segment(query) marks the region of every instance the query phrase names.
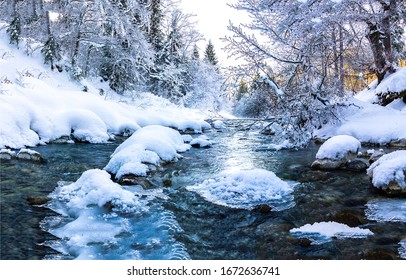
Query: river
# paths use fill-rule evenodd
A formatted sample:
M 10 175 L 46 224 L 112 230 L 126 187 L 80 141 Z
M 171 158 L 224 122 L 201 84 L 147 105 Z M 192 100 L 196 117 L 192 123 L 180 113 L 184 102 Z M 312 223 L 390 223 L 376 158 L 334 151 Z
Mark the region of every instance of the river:
M 387 198 L 375 190 L 365 172 L 338 171 L 324 172 L 311 170 L 310 166 L 319 147 L 314 143 L 301 150 L 285 150 L 275 151 L 264 147 L 272 142 L 272 137 L 241 129 L 243 125 L 230 121 L 223 131 L 210 131 L 205 134 L 216 143 L 209 149 L 194 148 L 182 154 L 184 158 L 177 162 L 165 165 L 163 169 L 150 178 L 158 187 L 164 197 L 149 201 L 149 213 L 138 216 L 125 216 L 130 228 L 126 234 L 118 234 L 110 244 L 86 244 L 92 248 L 92 256 L 97 259 L 126 259 L 130 258 L 151 259 L 169 258 L 178 259 L 398 259 L 405 251 L 400 245 L 406 234 L 405 220 L 372 219 L 368 212 L 368 203 L 388 202 Z M 49 208 L 28 205 L 26 198 L 30 196 L 45 196 L 54 191 L 60 181 L 75 182 L 84 171 L 105 166 L 120 140 L 107 144 L 53 144 L 32 148 L 42 154 L 47 161 L 43 164 L 14 160 L 1 162 L 0 182 L 1 186 L 1 259 L 72 259 L 79 257 L 67 249 L 68 245 L 51 234 L 55 220 L 61 221 L 60 216 Z M 251 170 L 255 168 L 265 169 L 273 172 L 280 178 L 294 185 L 292 205 L 281 210 L 256 209 L 252 210 L 230 208 L 213 203 L 186 188 L 212 178 L 225 171 Z M 374 234 L 365 238 L 336 238 L 320 244 L 313 244 L 307 237 L 293 236 L 289 230 L 322 221 L 335 221 L 354 227 L 369 228 Z M 391 198 L 389 209 L 405 204 L 405 200 Z

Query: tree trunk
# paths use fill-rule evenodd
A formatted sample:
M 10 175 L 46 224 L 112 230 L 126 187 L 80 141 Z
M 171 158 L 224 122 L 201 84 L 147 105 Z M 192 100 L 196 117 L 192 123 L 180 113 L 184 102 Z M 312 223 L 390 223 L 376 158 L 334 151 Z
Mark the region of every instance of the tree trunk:
M 396 15 L 396 11 L 397 5 L 396 0 L 390 0 L 389 5 L 384 2 L 381 3 L 383 10 L 384 17 L 379 22 L 375 23 L 371 22 L 367 22 L 369 29 L 367 36 L 369 40 L 373 54 L 374 58 L 375 68 L 375 72 L 378 79 L 378 84 L 382 81 L 387 73 L 395 72 L 394 66 L 395 60 L 392 48 L 392 36 L 391 32 L 392 18 Z

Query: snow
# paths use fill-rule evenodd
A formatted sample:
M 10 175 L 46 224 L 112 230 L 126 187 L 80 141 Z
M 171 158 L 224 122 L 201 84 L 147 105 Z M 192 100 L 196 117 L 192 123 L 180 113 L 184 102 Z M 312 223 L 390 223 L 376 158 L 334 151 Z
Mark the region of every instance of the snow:
M 400 258 L 405 259 L 406 259 L 406 239 L 403 239 L 399 244 L 399 246 L 400 244 L 399 251 Z
M 375 94 L 384 94 L 390 92 L 397 92 L 399 93 L 406 90 L 406 67 L 402 67 L 404 68 L 399 68 L 396 72 L 386 77 L 385 78 L 380 84 L 376 86 L 375 91 L 374 89 Z
M 16 149 L 35 146 L 48 143 L 61 137 L 72 135 L 76 141 L 82 141 L 94 143 L 104 143 L 110 140 L 115 134 L 131 134 L 142 127 L 153 125 L 160 125 L 184 131 L 189 130 L 200 133 L 211 126 L 203 120 L 208 116 L 201 112 L 177 106 L 164 99 L 147 92 L 133 92 L 125 96 L 118 95 L 108 88 L 108 84 L 95 79 L 86 79 L 79 81 L 72 81 L 67 73 L 49 70 L 49 66 L 43 64 L 43 59 L 39 49 L 34 51 L 29 57 L 20 50 L 8 44 L 4 28 L 0 33 L 0 148 L 9 148 Z M 86 86 L 88 92 L 81 91 Z M 99 94 L 102 89 L 105 95 Z
M 216 129 L 224 129 L 226 126 L 224 122 L 220 120 L 217 120 L 213 122 L 213 127 Z
M 324 143 L 322 144 L 317 153 L 316 156 L 317 159 L 328 159 L 339 160 L 345 158 L 349 152 L 356 154 L 361 147 L 361 144 L 359 140 L 351 136 L 345 135 L 338 135 L 329 139 Z
M 370 201 L 366 204 L 367 208 L 365 212 L 368 219 L 380 222 L 401 222 L 406 223 L 406 199 L 378 199 Z
M 311 224 L 307 224 L 299 228 L 295 228 L 290 230 L 291 233 L 298 238 L 307 238 L 311 240 L 313 245 L 317 245 L 325 243 L 331 241 L 331 238 L 334 237 L 339 239 L 352 238 L 365 238 L 374 234 L 368 229 L 364 229 L 357 227 L 350 227 L 347 225 L 335 222 L 322 222 Z
M 144 210 L 145 206 L 141 205 L 132 192 L 125 190 L 118 184 L 111 181 L 110 174 L 103 170 L 95 169 L 90 169 L 92 170 L 85 171 L 75 183 L 60 187 L 50 195 L 51 198 L 64 201 L 70 210 L 76 212 L 80 213 L 81 209 L 86 209 L 94 205 L 102 207 L 109 203 L 118 211 L 128 212 L 129 211 L 134 212 L 135 209 Z
M 406 180 L 405 176 L 406 170 L 406 150 L 399 150 L 382 156 L 368 168 L 367 173 L 372 178 L 372 182 L 375 187 L 380 188 L 388 185 L 393 182 L 396 182 L 402 189 L 406 188 Z
M 341 123 L 335 124 L 327 124 L 319 130 L 315 131 L 315 136 L 325 139 L 338 135 L 347 135 L 355 137 L 363 143 L 367 143 L 385 145 L 395 140 L 406 139 L 406 104 L 399 104 L 398 108 L 396 109 L 389 107 L 383 107 L 379 105 L 367 103 L 354 98 L 351 98 L 348 103 L 351 104 L 348 108 L 343 109 L 340 114 Z
M 294 188 L 286 182 L 278 178 L 273 172 L 261 169 L 255 169 L 251 170 L 243 170 L 222 174 L 215 178 L 206 180 L 199 184 L 187 187 L 188 190 L 195 192 L 210 202 L 227 207 L 241 209 L 253 209 L 256 205 L 266 204 L 270 205 L 274 211 L 278 211 L 286 209 L 294 206 L 292 193 Z
M 75 183 L 60 182 L 57 188 L 49 196 L 53 199 L 46 205 L 61 216 L 50 216 L 41 222 L 41 228 L 60 239 L 53 241 L 47 241 L 46 245 L 61 253 L 63 258 L 89 259 L 190 259 L 183 244 L 177 242 L 172 235 L 181 230 L 173 214 L 159 206 L 156 201 L 168 199 L 161 190 L 144 190 L 140 187 L 125 188 L 111 181 L 110 174 L 103 170 L 95 169 L 84 172 Z M 152 212 L 151 207 L 156 208 Z M 134 249 L 135 245 L 140 248 Z M 156 203 L 151 203 L 152 199 Z
M 209 138 L 208 137 L 204 135 L 200 135 L 200 136 L 191 140 L 189 144 L 192 146 L 196 147 L 205 148 L 211 147 L 214 144 L 213 141 L 209 140 Z
M 111 158 L 105 169 L 106 171 L 115 174 L 118 180 L 122 175 L 131 174 L 142 176 L 146 176 L 148 168 L 144 163 L 158 165 L 160 160 L 169 162 L 182 157 L 179 153 L 184 152 L 190 149 L 190 145 L 184 143 L 182 135 L 176 130 L 162 126 L 156 125 L 144 127 L 138 130 L 117 148 L 111 156 Z

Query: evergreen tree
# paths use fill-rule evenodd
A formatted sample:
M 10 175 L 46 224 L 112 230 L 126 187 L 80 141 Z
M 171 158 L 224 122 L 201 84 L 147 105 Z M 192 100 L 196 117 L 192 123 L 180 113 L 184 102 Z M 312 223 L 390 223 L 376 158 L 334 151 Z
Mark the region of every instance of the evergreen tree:
M 195 43 L 193 50 L 192 59 L 195 60 L 199 60 L 200 58 L 199 50 L 196 44 Z
M 41 51 L 44 57 L 44 62 L 45 64 L 50 63 L 52 71 L 54 68 L 55 62 L 56 62 L 61 59 L 60 51 L 60 46 L 53 35 L 51 33 L 50 35 L 44 46 Z
M 19 43 L 21 34 L 21 23 L 20 16 L 16 14 L 14 18 L 10 24 L 7 30 L 8 35 L 9 33 L 10 40 L 10 44 L 14 44 L 15 43 L 17 47 Z
M 205 54 L 205 60 L 211 64 L 215 66 L 218 64 L 218 60 L 216 55 L 215 52 L 214 47 L 211 41 L 212 40 L 210 40 L 205 50 L 204 56 Z

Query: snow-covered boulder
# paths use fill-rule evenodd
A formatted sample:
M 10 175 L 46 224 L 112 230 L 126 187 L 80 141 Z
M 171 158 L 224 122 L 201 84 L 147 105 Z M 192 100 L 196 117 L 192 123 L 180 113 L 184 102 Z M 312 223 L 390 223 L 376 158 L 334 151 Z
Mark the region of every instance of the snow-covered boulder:
M 406 193 L 406 150 L 400 150 L 382 156 L 367 169 L 367 174 L 371 177 L 374 187 L 381 189 L 387 193 L 391 194 Z
M 221 130 L 226 128 L 226 126 L 224 122 L 220 120 L 214 120 L 212 126 L 216 129 Z
M 43 162 L 44 160 L 42 156 L 38 152 L 28 149 L 21 149 L 17 154 L 17 159 L 27 160 L 32 161 L 39 162 Z
M 161 161 L 166 162 L 175 161 L 182 156 L 178 153 L 180 153 L 190 149 L 190 145 L 184 143 L 183 137 L 181 136 L 179 132 L 173 129 L 157 125 L 151 125 L 138 130 L 129 138 L 119 146 L 116 149 L 107 165 L 104 169 L 108 172 L 115 175 L 115 178 L 120 181 L 123 176 L 127 176 L 126 180 L 129 179 L 133 180 L 137 177 L 145 177 L 151 169 L 151 166 L 155 166 L 159 165 Z
M 213 145 L 213 141 L 209 140 L 209 138 L 207 136 L 203 135 L 200 136 L 190 141 L 190 145 L 193 147 L 198 148 L 208 148 L 212 146 Z
M 9 149 L 0 149 L 0 159 L 6 159 L 8 160 L 12 159 L 16 157 L 16 153 L 13 151 Z
M 312 164 L 312 168 L 317 169 L 328 170 L 337 169 L 343 167 L 352 160 L 355 159 L 358 152 L 361 147 L 361 142 L 357 139 L 351 136 L 345 135 L 339 135 L 331 138 L 321 145 L 316 155 L 316 160 Z

